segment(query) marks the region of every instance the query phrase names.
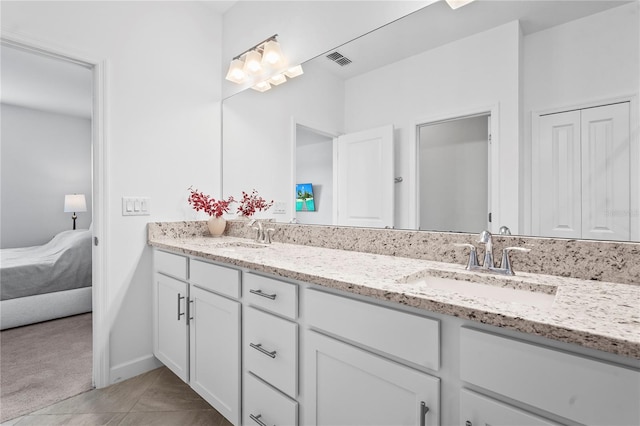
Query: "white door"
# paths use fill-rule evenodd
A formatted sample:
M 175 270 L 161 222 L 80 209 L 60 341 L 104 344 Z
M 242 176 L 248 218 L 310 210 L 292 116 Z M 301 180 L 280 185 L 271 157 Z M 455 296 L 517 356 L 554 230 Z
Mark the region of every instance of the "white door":
M 305 381 L 306 400 L 310 402 L 305 408 L 305 425 L 367 425 L 371 426 L 380 425 L 411 426 L 439 424 L 439 379 L 426 374 L 317 333 L 310 331 L 307 341 Z
M 186 315 L 188 291 L 188 284 L 156 273 L 155 286 L 156 301 L 155 318 L 157 326 L 155 340 L 155 356 L 179 377 L 186 382 L 189 382 L 188 355 L 189 339 Z
M 630 149 L 629 103 L 620 103 L 582 110 L 582 180 L 583 184 L 582 199 L 582 238 L 612 240 L 630 240 L 630 173 L 629 169 Z
M 336 157 L 334 199 L 334 208 L 337 225 L 381 228 L 394 226 L 394 161 L 393 126 L 390 125 L 368 130 L 339 136 L 335 145 Z
M 533 162 L 533 198 L 532 203 L 533 209 L 532 222 L 534 233 L 542 236 L 568 238 L 581 238 L 582 230 L 581 144 L 580 129 L 580 110 L 548 115 L 540 117 L 538 150 Z
M 190 332 L 191 341 L 190 362 L 190 386 L 228 420 L 236 426 L 240 424 L 240 303 L 201 289 L 191 285 Z
M 477 426 L 487 425 L 496 426 L 560 426 L 558 424 L 511 406 L 468 390 L 462 389 L 460 393 L 460 424 L 464 425 Z

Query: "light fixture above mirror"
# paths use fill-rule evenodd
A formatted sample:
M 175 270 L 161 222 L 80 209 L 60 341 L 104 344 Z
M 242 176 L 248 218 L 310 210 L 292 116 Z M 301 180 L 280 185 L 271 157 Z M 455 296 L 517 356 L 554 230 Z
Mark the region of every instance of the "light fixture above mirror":
M 269 90 L 273 86 L 279 85 L 287 81 L 287 78 L 294 78 L 304 73 L 300 64 L 283 71 L 281 70 L 287 63 L 277 38 L 277 33 L 236 56 L 231 61 L 228 72 L 225 79 L 237 84 L 251 84 L 252 89 L 262 92 Z

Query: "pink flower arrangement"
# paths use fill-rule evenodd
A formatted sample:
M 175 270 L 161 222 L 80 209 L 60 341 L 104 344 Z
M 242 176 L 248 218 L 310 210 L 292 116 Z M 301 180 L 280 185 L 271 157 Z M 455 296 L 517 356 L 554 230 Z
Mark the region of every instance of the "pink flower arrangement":
M 188 203 L 193 206 L 194 210 L 199 211 L 203 211 L 210 216 L 214 216 L 217 218 L 221 217 L 225 213 L 229 213 L 229 208 L 231 203 L 236 202 L 232 196 L 225 200 L 217 200 L 204 193 L 189 187 L 190 194 L 188 198 Z
M 250 217 L 257 211 L 265 211 L 269 209 L 273 204 L 273 200 L 268 202 L 258 195 L 257 191 L 254 189 L 250 194 L 242 191 L 242 200 L 236 202 L 240 204 L 237 209 L 237 212 L 246 217 Z

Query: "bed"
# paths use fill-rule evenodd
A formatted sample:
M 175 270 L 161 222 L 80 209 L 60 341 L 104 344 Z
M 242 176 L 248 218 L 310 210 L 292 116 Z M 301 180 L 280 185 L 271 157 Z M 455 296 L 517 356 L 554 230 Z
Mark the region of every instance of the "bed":
M 59 233 L 45 245 L 30 247 L 6 249 L 0 250 L 0 330 L 92 311 L 92 301 L 91 230 L 72 230 Z

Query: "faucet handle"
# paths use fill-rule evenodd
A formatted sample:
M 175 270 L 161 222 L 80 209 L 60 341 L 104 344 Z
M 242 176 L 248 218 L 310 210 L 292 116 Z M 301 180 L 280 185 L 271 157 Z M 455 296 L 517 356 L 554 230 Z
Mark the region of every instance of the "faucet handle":
M 454 243 L 454 246 L 459 247 L 466 247 L 470 249 L 468 264 L 467 263 L 466 269 L 469 270 L 473 269 L 478 267 L 477 251 L 476 247 L 472 244 L 466 243 Z
M 506 274 L 511 275 L 515 275 L 512 268 L 509 256 L 510 251 L 530 252 L 531 249 L 520 247 L 507 247 L 503 249 L 502 259 L 500 267 L 504 270 Z

